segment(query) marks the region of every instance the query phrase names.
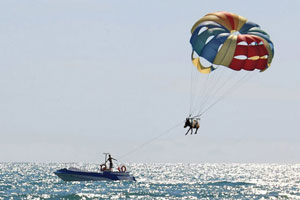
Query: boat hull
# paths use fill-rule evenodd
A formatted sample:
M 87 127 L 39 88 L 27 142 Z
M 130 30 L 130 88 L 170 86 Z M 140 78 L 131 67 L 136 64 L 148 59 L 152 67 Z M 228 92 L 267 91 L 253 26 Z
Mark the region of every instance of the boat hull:
M 60 178 L 65 181 L 100 181 L 107 180 L 111 181 L 120 180 L 131 181 L 135 181 L 135 178 L 127 172 L 113 172 L 109 171 L 105 172 L 92 172 L 84 171 L 77 169 L 68 169 L 64 168 L 56 171 L 53 173 L 55 174 Z

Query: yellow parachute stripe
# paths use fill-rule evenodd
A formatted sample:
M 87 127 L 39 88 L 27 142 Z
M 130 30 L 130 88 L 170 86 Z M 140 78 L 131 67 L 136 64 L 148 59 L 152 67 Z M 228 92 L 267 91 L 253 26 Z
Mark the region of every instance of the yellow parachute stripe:
M 205 21 L 213 21 L 220 24 L 229 30 L 229 31 L 236 30 L 238 31 L 247 21 L 247 19 L 241 16 L 231 13 L 234 23 L 234 27 L 232 27 L 230 22 L 224 12 L 216 12 L 214 13 L 210 13 L 206 15 L 195 23 L 191 30 L 192 34 L 193 33 L 197 26 L 201 23 Z
M 205 18 L 207 16 L 217 16 L 220 21 L 215 21 L 225 27 L 229 30 L 232 30 L 232 27 L 230 22 L 227 18 L 227 17 L 224 12 L 217 12 L 213 13 L 210 13 L 203 17 Z
M 227 22 L 217 16 L 208 14 L 208 15 L 205 16 L 199 20 L 195 23 L 191 30 L 191 33 L 193 33 L 197 26 L 201 23 L 205 21 L 213 21 L 222 25 L 228 29 L 229 30 L 231 30 L 231 27 L 229 23 L 225 23 Z
M 231 62 L 235 52 L 237 41 L 237 36 L 235 35 L 230 35 L 224 43 L 220 50 L 216 56 L 213 63 L 218 65 L 229 66 Z
M 261 58 L 258 56 L 252 56 L 254 57 L 250 57 L 247 59 L 252 60 L 257 60 Z
M 238 18 L 237 22 L 238 20 L 236 30 L 240 30 L 242 27 L 247 21 L 248 20 L 244 17 L 240 16 L 238 16 Z
M 199 58 L 193 58 L 193 54 L 195 53 L 192 53 L 192 63 L 196 66 L 198 71 L 204 74 L 209 74 L 211 71 L 211 67 L 204 67 L 201 63 Z

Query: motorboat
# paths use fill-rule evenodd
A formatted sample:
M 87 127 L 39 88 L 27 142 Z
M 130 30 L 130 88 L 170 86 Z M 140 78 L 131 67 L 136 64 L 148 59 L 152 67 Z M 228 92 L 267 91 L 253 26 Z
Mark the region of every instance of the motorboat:
M 129 172 L 110 171 L 96 172 L 92 172 L 86 171 L 76 168 L 72 168 L 66 169 L 68 168 L 64 168 L 54 172 L 58 177 L 65 181 L 93 181 L 112 180 L 121 180 L 132 181 L 136 181 L 135 177 L 129 174 Z
M 93 181 L 112 180 L 112 181 L 119 180 L 132 181 L 136 181 L 135 177 L 131 175 L 129 175 L 131 174 L 125 170 L 127 170 L 125 165 L 118 167 L 118 171 L 114 171 L 110 168 L 107 168 L 106 164 L 107 160 L 107 154 L 109 153 L 105 153 L 105 163 L 100 165 L 100 172 L 93 171 L 87 171 L 72 167 L 67 169 L 67 168 L 60 169 L 54 172 L 54 174 L 58 176 L 60 178 L 65 181 Z

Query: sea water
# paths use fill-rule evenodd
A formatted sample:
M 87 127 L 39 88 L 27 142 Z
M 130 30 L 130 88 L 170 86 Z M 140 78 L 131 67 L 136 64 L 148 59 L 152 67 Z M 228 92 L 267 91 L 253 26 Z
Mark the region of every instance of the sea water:
M 128 164 L 131 174 L 135 176 L 137 180 L 136 182 L 122 181 L 76 182 L 65 182 L 58 178 L 53 172 L 58 169 L 68 167 L 76 167 L 87 170 L 94 171 L 98 170 L 99 165 L 95 164 L 69 163 L 0 163 L 0 199 L 300 199 L 300 164 L 180 164 L 167 164 L 163 163 L 157 164 Z

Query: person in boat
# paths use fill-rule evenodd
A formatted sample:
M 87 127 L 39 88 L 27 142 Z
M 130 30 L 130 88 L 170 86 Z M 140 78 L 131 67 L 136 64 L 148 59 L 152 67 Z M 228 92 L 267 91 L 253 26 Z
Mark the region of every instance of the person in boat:
M 109 170 L 112 170 L 113 166 L 113 160 L 118 161 L 114 158 L 112 158 L 110 154 L 109 154 L 108 158 L 105 163 L 105 165 L 108 161 L 109 163 Z
M 200 119 L 198 118 L 189 118 L 191 117 L 187 118 L 186 119 L 185 123 L 184 128 L 189 127 L 189 128 L 185 135 L 187 135 L 190 130 L 191 132 L 192 135 L 193 133 L 193 129 L 196 129 L 195 134 L 197 134 L 197 132 L 200 126 L 200 122 L 199 124 Z

